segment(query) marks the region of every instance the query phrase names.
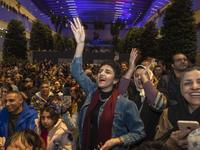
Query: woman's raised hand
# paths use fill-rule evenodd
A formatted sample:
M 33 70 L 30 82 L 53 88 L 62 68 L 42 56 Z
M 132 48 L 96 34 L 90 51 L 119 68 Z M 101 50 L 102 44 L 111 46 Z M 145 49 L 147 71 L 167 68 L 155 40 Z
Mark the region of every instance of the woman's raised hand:
M 151 69 L 150 69 L 153 65 L 154 64 L 156 59 L 153 58 L 151 61 L 151 64 L 147 67 L 146 68 L 141 74 L 141 78 L 143 82 L 143 84 L 145 83 L 150 79 L 148 78 L 147 77 L 148 74 L 149 76 L 148 71 L 151 71 Z
M 137 62 L 141 56 L 140 55 L 141 52 L 136 48 L 132 48 L 132 50 L 130 54 L 129 63 L 129 69 L 128 70 L 124 76 L 124 78 L 129 79 L 131 79 L 132 76 L 134 71 L 135 71 L 135 67 Z
M 140 55 L 140 51 L 136 48 L 132 48 L 132 49 L 129 60 L 129 68 L 133 70 L 135 70 L 136 63 L 141 56 Z
M 77 44 L 84 43 L 85 41 L 85 33 L 83 25 L 82 26 L 81 22 L 79 18 L 73 18 L 74 23 L 70 22 L 71 24 L 71 28 L 75 38 Z

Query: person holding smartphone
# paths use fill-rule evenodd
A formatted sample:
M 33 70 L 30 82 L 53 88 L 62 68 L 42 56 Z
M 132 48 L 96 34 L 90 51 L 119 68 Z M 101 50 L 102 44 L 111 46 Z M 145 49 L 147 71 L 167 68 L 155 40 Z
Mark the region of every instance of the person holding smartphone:
M 188 143 L 186 138 L 191 131 L 192 126 L 185 130 L 180 130 L 178 126 L 178 121 L 183 120 L 188 121 L 186 120 L 200 122 L 200 68 L 198 67 L 193 67 L 186 69 L 184 73 L 181 76 L 180 80 L 180 84 L 181 96 L 179 100 L 179 104 L 174 105 L 164 110 L 160 118 L 159 123 L 157 127 L 157 132 L 155 138 L 157 140 L 164 140 L 168 146 L 169 146 L 174 149 L 188 149 Z

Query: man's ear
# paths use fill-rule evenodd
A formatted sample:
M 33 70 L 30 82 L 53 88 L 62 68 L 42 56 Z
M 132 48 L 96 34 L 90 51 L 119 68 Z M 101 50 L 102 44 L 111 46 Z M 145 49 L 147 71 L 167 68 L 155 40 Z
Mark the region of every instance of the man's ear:
M 21 105 L 23 102 L 23 98 L 19 98 Z
M 171 66 L 174 70 L 174 64 L 171 64 Z

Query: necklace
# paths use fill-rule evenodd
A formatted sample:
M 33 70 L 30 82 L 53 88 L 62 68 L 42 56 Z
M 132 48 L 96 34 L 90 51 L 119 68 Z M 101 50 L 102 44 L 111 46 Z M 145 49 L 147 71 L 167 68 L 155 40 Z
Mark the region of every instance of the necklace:
M 99 94 L 99 98 L 101 102 L 105 102 L 110 98 L 112 94 L 108 97 L 109 98 L 103 99 L 101 98 L 101 94 Z

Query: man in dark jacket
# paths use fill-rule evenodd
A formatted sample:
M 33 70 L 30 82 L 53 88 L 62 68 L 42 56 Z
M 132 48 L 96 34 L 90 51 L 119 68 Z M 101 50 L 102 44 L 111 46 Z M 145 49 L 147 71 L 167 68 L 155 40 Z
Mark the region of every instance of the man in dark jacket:
M 35 86 L 34 87 L 34 83 L 32 79 L 30 78 L 26 78 L 25 81 L 25 89 L 22 93 L 23 96 L 27 104 L 28 105 L 29 105 L 32 97 L 33 96 L 40 90 Z
M 173 72 L 166 75 L 162 76 L 160 80 L 159 79 L 158 87 L 160 87 L 164 88 L 168 90 L 170 100 L 172 105 L 177 103 L 179 100 L 180 94 L 181 96 L 180 89 L 180 77 L 183 72 L 188 68 L 188 61 L 187 57 L 183 54 L 182 53 L 178 53 L 174 55 L 173 54 L 171 67 L 173 68 Z
M 12 91 L 8 93 L 5 99 L 5 107 L 0 113 L 0 136 L 1 138 L 5 138 L 6 140 L 10 137 L 17 131 L 21 130 L 22 129 L 34 129 L 36 125 L 35 124 L 35 119 L 38 118 L 38 113 L 32 108 L 27 107 L 26 103 L 23 100 L 23 98 L 20 92 L 16 91 Z M 4 143 L 0 143 L 3 145 L 4 145 Z

